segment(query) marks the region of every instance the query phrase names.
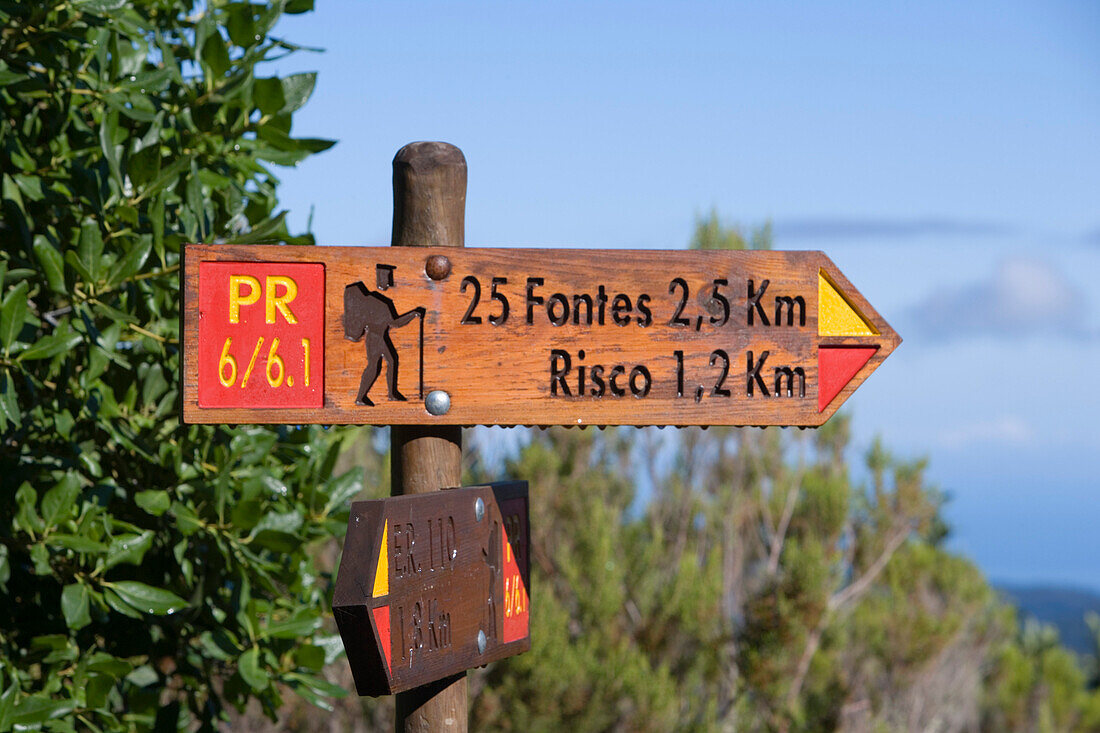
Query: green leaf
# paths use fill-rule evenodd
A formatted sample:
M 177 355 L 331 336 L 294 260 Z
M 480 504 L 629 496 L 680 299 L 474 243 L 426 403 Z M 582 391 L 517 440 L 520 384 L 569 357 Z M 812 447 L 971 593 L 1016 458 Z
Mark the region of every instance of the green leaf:
M 313 138 L 293 138 L 274 124 L 262 125 L 258 130 L 258 137 L 279 151 L 294 152 L 299 153 L 304 152 L 309 154 L 321 152 L 330 148 L 336 143 L 332 140 Z
M 106 99 L 107 105 L 116 113 L 140 122 L 152 122 L 156 116 L 156 108 L 152 101 L 146 96 L 136 92 L 128 93 L 124 92 L 110 95 Z M 120 160 L 125 145 L 114 145 L 114 155 Z
M 289 686 L 301 697 L 311 704 L 323 710 L 330 712 L 334 711 L 334 705 L 325 698 L 317 693 L 310 687 L 298 681 L 290 681 Z M 287 675 L 282 676 L 285 680 Z
M 74 583 L 64 586 L 61 597 L 61 606 L 66 623 L 70 629 L 77 630 L 89 624 L 91 620 L 89 609 L 89 588 L 82 583 Z
M 112 285 L 122 281 L 136 274 L 143 266 L 151 250 L 153 242 L 151 236 L 145 235 L 137 240 L 118 264 L 112 268 L 112 274 L 108 281 Z
M 35 575 L 46 577 L 54 575 L 53 569 L 50 563 L 50 554 L 48 548 L 43 543 L 37 543 L 30 548 L 30 555 Z
M 16 703 L 10 721 L 14 729 L 18 730 L 23 729 L 40 728 L 42 724 L 49 720 L 60 718 L 70 714 L 75 709 L 75 701 L 71 699 L 65 700 L 56 700 L 44 694 L 36 694 L 25 698 Z
M 253 226 L 250 232 L 232 239 L 232 243 L 243 244 L 254 243 L 266 240 L 278 239 L 277 235 L 286 231 L 285 220 L 287 215 L 287 211 L 282 211 L 274 217 L 268 219 Z
M 119 205 L 115 210 L 120 220 L 134 227 L 140 226 L 140 221 L 139 212 L 133 206 L 125 205 Z
M 197 167 L 193 162 L 192 167 L 192 171 L 186 182 L 185 189 L 186 198 L 188 206 L 194 216 L 200 227 L 200 238 L 205 239 L 206 232 L 205 199 L 203 196 L 201 182 L 198 175 Z
M 40 177 L 29 175 L 15 174 L 13 177 L 16 184 L 26 198 L 35 201 L 41 201 L 44 197 Z
M 345 689 L 320 677 L 291 672 L 284 676 L 287 681 L 296 682 L 304 685 L 321 695 L 338 698 L 346 697 L 348 693 Z
M 266 637 L 284 639 L 298 639 L 308 637 L 321 626 L 321 617 L 307 610 L 302 610 L 287 620 L 271 624 L 262 631 L 261 636 Z
M 259 651 L 258 647 L 251 647 L 240 657 L 238 668 L 242 678 L 253 690 L 258 692 L 266 689 L 270 681 L 269 675 L 260 665 Z
M 83 340 L 83 336 L 75 332 L 68 333 L 56 333 L 38 340 L 27 349 L 19 354 L 18 361 L 26 361 L 50 358 L 72 349 Z
M 109 14 L 126 6 L 128 0 L 78 0 L 75 5 L 84 12 L 100 15 L 104 15 Z
M 154 199 L 149 209 L 149 213 L 153 235 L 153 245 L 161 267 L 167 264 L 165 255 L 164 238 L 165 200 L 164 194 L 158 194 Z
M 16 693 L 18 689 L 18 684 L 13 681 L 11 685 L 0 695 L 0 731 L 7 731 L 11 729 L 12 723 L 11 719 L 14 711 L 15 705 Z
M 142 619 L 142 614 L 132 607 L 116 592 L 110 587 L 104 587 L 104 598 L 110 608 L 126 616 L 137 619 Z
M 15 496 L 17 505 L 16 522 L 18 527 L 25 532 L 41 532 L 44 528 L 44 523 L 36 511 L 37 495 L 29 483 L 24 482 L 16 492 Z
M 48 536 L 45 541 L 48 545 L 69 549 L 77 552 L 89 554 L 102 554 L 108 552 L 108 546 L 102 543 L 80 535 L 53 533 Z
M 64 273 L 64 261 L 61 252 L 55 247 L 42 235 L 36 235 L 34 239 L 33 250 L 46 279 L 48 286 L 52 291 L 60 293 L 66 292 Z
M 63 634 L 44 634 L 32 638 L 30 645 L 32 649 L 39 650 L 48 650 L 52 652 L 62 652 L 70 646 L 70 640 L 68 636 Z
M 76 422 L 68 410 L 63 409 L 54 414 L 54 426 L 60 436 L 67 441 L 71 439 L 71 431 Z
M 8 151 L 10 155 L 11 162 L 16 166 L 24 171 L 29 173 L 35 171 L 37 168 L 35 161 L 22 146 L 18 140 L 11 140 L 12 144 Z
M 256 38 L 255 9 L 249 1 L 241 3 L 231 3 L 227 8 L 226 28 L 230 39 L 233 43 L 245 49 L 250 48 L 260 40 Z
M 133 664 L 125 660 L 103 653 L 97 653 L 91 657 L 91 660 L 88 665 L 88 670 L 108 675 L 116 679 L 120 679 L 129 674 L 133 669 Z
M 324 511 L 325 515 L 344 508 L 347 503 L 362 490 L 363 471 L 352 469 L 329 481 L 326 486 L 329 497 L 325 505 Z
M 170 163 L 167 167 L 163 167 L 155 179 L 143 187 L 138 199 L 148 198 L 157 194 L 167 187 L 174 186 L 183 172 L 190 167 L 191 160 L 190 156 L 183 156 Z M 154 217 L 154 226 L 158 215 L 154 210 L 149 213 Z M 163 227 L 163 208 L 159 218 Z
M 289 488 L 284 482 L 272 475 L 268 474 L 260 477 L 260 482 L 272 496 L 284 497 L 289 495 Z
M 302 107 L 312 94 L 316 83 L 316 72 L 293 74 L 282 79 L 283 94 L 286 102 L 280 111 L 284 113 L 292 112 Z
M 141 382 L 141 399 L 143 403 L 148 404 L 154 403 L 169 387 L 168 382 L 164 376 L 163 370 L 160 364 L 155 364 L 147 369 L 139 368 L 139 375 Z M 144 367 L 148 365 L 141 365 Z
M 143 665 L 136 668 L 126 675 L 125 679 L 132 684 L 138 687 L 147 687 L 159 681 L 159 678 L 155 670 L 150 665 Z
M 101 149 L 107 161 L 112 176 L 121 188 L 123 184 L 120 162 L 123 146 L 114 144 L 114 139 L 118 131 L 118 112 L 115 111 L 105 115 L 99 126 L 99 140 Z M 115 94 L 108 97 L 108 104 L 117 108 L 122 106 L 121 94 Z
M 123 563 L 135 565 L 140 565 L 145 554 L 152 545 L 153 539 L 153 533 L 150 529 L 138 534 L 127 533 L 111 539 L 103 569 L 106 570 Z
M 325 650 L 325 664 L 331 664 L 341 657 L 345 652 L 342 639 L 339 634 L 331 634 L 331 635 L 315 637 L 313 643 Z
M 242 501 L 237 501 L 232 508 L 231 513 L 231 520 L 234 526 L 242 530 L 250 530 L 256 526 L 262 518 L 264 509 L 264 505 L 261 501 L 254 499 Z
M 6 64 L 0 63 L 0 86 L 6 87 L 15 84 L 15 83 L 29 78 L 27 75 L 14 72 L 9 69 Z
M 68 473 L 53 487 L 47 491 L 42 500 L 42 516 L 48 527 L 57 524 L 71 514 L 71 510 L 80 491 L 80 483 L 78 477 L 72 473 Z
M 20 212 L 25 212 L 25 207 L 21 193 L 13 178 L 6 174 L 2 176 L 0 187 L 0 194 L 4 200 L 11 201 Z
M 147 490 L 136 493 L 135 497 L 135 501 L 139 507 L 148 513 L 154 516 L 161 516 L 169 509 L 171 502 L 170 496 L 166 491 L 160 490 Z
M 82 262 L 76 251 L 69 249 L 64 256 L 64 261 L 70 265 L 82 279 L 85 282 L 94 282 L 91 272 L 86 267 L 84 262 Z
M 301 544 L 301 539 L 296 533 L 285 532 L 274 530 L 266 530 L 255 534 L 253 541 L 254 545 L 268 549 L 278 553 L 293 553 Z
M 136 74 L 133 79 L 127 82 L 125 86 L 134 91 L 146 90 L 146 98 L 155 97 L 157 92 L 163 91 L 169 84 L 177 70 L 165 64 L 163 68 L 146 71 Z M 153 127 L 139 141 L 144 145 L 148 145 L 159 139 L 159 125 Z
M 21 426 L 22 419 L 16 394 L 14 381 L 9 370 L 4 370 L 3 375 L 0 379 L 0 425 L 6 421 L 17 427 Z
M 292 167 L 309 157 L 310 153 L 304 150 L 294 151 L 284 151 L 273 147 L 261 146 L 257 146 L 253 148 L 252 153 L 256 158 L 281 166 Z
M 205 168 L 199 168 L 197 173 L 200 183 L 207 188 L 215 190 L 224 189 L 230 189 L 233 185 L 233 180 Z
M 161 152 L 158 145 L 151 145 L 131 155 L 128 160 L 127 171 L 134 186 L 144 189 L 146 184 L 158 174 L 162 160 Z
M 220 627 L 212 631 L 204 631 L 200 637 L 200 643 L 207 654 L 216 659 L 227 662 L 239 656 L 241 652 L 240 646 L 231 633 Z
M 282 80 L 277 77 L 255 79 L 253 90 L 253 100 L 260 111 L 266 115 L 273 115 L 279 113 L 287 103 L 284 94 Z
M 106 705 L 107 698 L 111 690 L 116 684 L 117 680 L 107 675 L 99 674 L 90 674 L 85 685 L 86 701 L 87 707 L 95 709 L 100 708 Z
M 0 304 L 0 344 L 3 348 L 5 355 L 9 354 L 21 330 L 28 311 L 28 303 L 27 294 L 30 286 L 27 281 L 22 281 L 9 291 Z
M 177 529 L 185 536 L 191 535 L 201 528 L 203 523 L 199 518 L 196 512 L 189 506 L 177 501 L 172 503 L 171 510 L 176 520 Z
M 294 652 L 294 659 L 298 666 L 318 673 L 325 666 L 325 649 L 319 646 L 308 644 L 304 644 L 296 648 Z
M 98 223 L 89 218 L 82 222 L 78 246 L 76 253 L 82 269 L 90 282 L 95 283 L 100 279 L 101 263 L 104 245 Z
M 288 14 L 298 14 L 308 12 L 314 10 L 314 0 L 289 0 L 284 8 L 284 12 Z
M 264 516 L 252 531 L 251 536 L 255 544 L 279 552 L 292 552 L 295 546 L 300 543 L 297 533 L 304 521 L 303 516 L 298 510 L 282 513 L 270 513 Z
M 131 607 L 143 613 L 162 615 L 174 613 L 186 607 L 188 603 L 177 595 L 165 589 L 153 587 L 137 581 L 120 581 L 104 584 L 108 589 L 112 590 Z
M 207 36 L 203 45 L 201 55 L 203 61 L 209 68 L 214 77 L 223 77 L 230 66 L 230 60 L 226 43 L 220 34 L 216 30 Z

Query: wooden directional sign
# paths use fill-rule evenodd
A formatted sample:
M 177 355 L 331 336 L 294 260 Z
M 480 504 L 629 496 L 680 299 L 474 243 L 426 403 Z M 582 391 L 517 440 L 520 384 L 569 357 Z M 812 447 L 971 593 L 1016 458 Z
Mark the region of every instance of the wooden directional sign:
M 359 694 L 376 696 L 395 693 L 529 650 L 528 486 L 525 480 L 353 503 L 334 593 L 333 610 Z
M 565 425 L 821 425 L 901 342 L 897 334 L 822 252 L 307 247 L 194 245 L 186 247 L 184 279 L 184 419 L 194 423 L 289 423 Z

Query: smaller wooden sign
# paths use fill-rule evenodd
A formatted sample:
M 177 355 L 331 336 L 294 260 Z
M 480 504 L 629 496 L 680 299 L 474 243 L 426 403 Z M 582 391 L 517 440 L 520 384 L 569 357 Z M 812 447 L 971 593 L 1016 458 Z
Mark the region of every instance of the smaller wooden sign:
M 529 650 L 529 564 L 528 487 L 526 481 L 515 481 L 353 503 L 334 592 L 333 609 L 359 695 L 378 696 L 402 691 Z

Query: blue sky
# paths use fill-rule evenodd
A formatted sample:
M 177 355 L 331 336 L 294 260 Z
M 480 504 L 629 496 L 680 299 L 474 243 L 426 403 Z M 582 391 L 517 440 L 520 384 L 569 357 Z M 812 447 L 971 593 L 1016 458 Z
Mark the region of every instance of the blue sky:
M 280 62 L 279 70 L 319 70 L 316 95 L 296 117 L 295 134 L 338 139 L 337 147 L 283 173 L 282 197 L 294 227 L 303 229 L 312 208 L 312 227 L 321 244 L 388 244 L 392 209 L 390 161 L 401 145 L 416 140 L 442 140 L 459 145 L 468 159 L 467 245 L 683 248 L 698 216 L 714 209 L 726 222 L 752 226 L 772 221 L 777 248 L 824 250 L 906 341 L 848 402 L 861 450 L 878 433 L 898 455 L 931 457 L 930 478 L 953 497 L 945 513 L 955 528 L 954 547 L 974 559 L 995 581 L 1072 583 L 1100 590 L 1100 433 L 1091 426 L 1100 409 L 1095 373 L 1100 363 L 1100 37 L 1100 4 L 1091 2 L 847 3 L 829 7 L 808 3 L 381 2 L 318 0 L 315 13 L 287 18 L 277 30 L 292 41 L 327 49 Z

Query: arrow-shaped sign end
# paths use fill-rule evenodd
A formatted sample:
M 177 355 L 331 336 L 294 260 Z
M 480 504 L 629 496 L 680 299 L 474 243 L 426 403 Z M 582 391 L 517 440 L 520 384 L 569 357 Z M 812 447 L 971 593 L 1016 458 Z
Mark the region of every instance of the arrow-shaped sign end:
M 819 253 L 822 260 L 818 275 L 818 408 L 820 424 L 829 419 L 862 383 L 902 342 L 897 333 L 823 253 Z

